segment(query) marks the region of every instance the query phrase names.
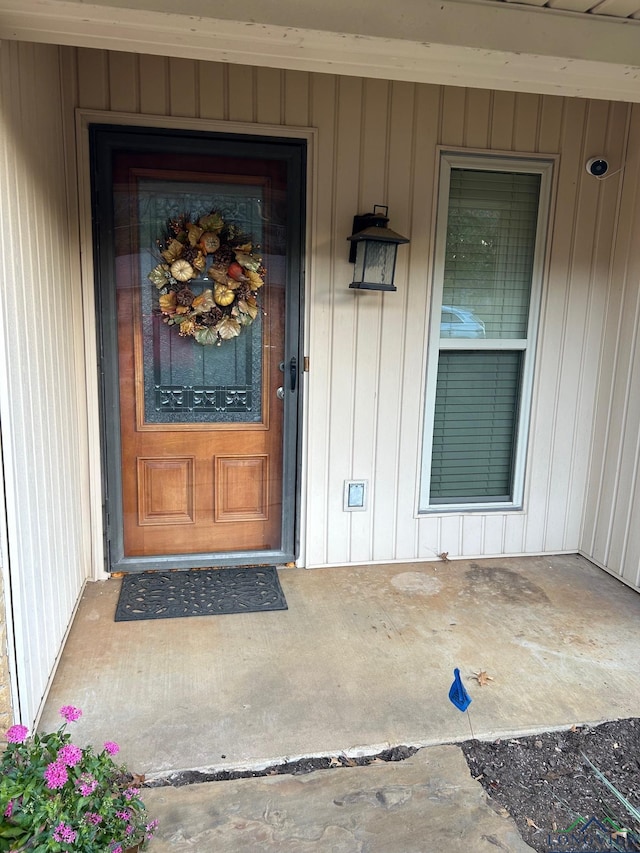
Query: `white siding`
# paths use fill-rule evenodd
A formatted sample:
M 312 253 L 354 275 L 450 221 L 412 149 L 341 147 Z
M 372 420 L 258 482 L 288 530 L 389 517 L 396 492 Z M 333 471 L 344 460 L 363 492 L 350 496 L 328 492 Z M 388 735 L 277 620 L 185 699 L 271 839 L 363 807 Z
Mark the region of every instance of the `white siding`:
M 573 551 L 581 546 L 581 533 L 598 374 L 605 390 L 610 386 L 611 358 L 606 351 L 598 373 L 608 295 L 611 286 L 611 247 L 618 224 L 621 175 L 599 182 L 586 175 L 585 159 L 604 152 L 616 170 L 624 157 L 630 107 L 624 104 L 285 71 L 79 49 L 74 52 L 80 107 L 319 128 L 316 158 L 312 267 L 307 296 L 309 315 L 306 345 L 312 368 L 307 377 L 306 565 L 435 558 L 442 551 L 464 556 Z M 543 299 L 524 512 L 418 517 L 415 512 L 419 464 L 426 333 L 428 320 L 437 145 L 529 154 L 559 155 L 550 260 Z M 392 228 L 411 237 L 410 246 L 399 248 L 398 293 L 350 292 L 347 238 L 353 214 L 370 210 L 375 203 L 388 203 Z M 369 511 L 349 514 L 342 511 L 343 480 L 364 477 L 370 482 Z M 633 329 L 623 330 L 627 347 Z M 623 322 L 632 323 L 625 309 Z
M 620 201 L 620 222 L 610 276 L 610 287 L 602 309 L 606 312 L 604 345 L 599 365 L 600 384 L 598 393 L 590 474 L 581 551 L 631 585 L 640 588 L 640 493 L 638 477 L 640 469 L 640 350 L 638 337 L 640 326 L 640 153 L 640 111 L 634 106 L 631 115 L 631 126 L 625 160 L 625 179 Z
M 12 605 L 17 680 L 21 705 L 13 712 L 29 726 L 33 722 L 89 567 L 87 558 L 89 525 L 86 485 L 87 455 L 86 451 L 82 317 L 82 294 L 79 286 L 77 224 L 67 205 L 67 170 L 63 124 L 59 52 L 57 48 L 5 42 L 0 45 L 0 89 L 2 121 L 0 127 L 0 252 L 2 275 L 0 310 L 0 415 L 5 478 L 10 588 L 5 591 Z
M 4 203 L 0 212 L 0 240 L 4 256 L 2 434 L 5 447 L 14 608 L 20 614 L 16 641 L 27 720 L 36 707 L 88 566 L 90 524 L 86 487 L 81 308 L 74 212 L 68 207 L 65 171 L 72 162 L 72 144 L 60 120 L 72 107 L 274 125 L 317 126 L 306 348 L 312 365 L 306 381 L 305 564 L 309 566 L 355 562 L 432 559 L 445 550 L 453 557 L 581 550 L 631 583 L 638 584 L 640 499 L 636 493 L 639 413 L 637 336 L 639 259 L 633 236 L 640 224 L 639 115 L 623 104 L 355 78 L 69 48 L 61 48 L 66 86 L 60 83 L 58 49 L 15 44 L 2 46 L 4 136 L 2 168 Z M 418 480 L 438 145 L 525 154 L 559 155 L 552 239 L 543 301 L 524 512 L 415 515 Z M 398 293 L 355 293 L 349 290 L 348 236 L 353 215 L 378 203 L 389 204 L 392 228 L 411 237 L 409 246 L 399 248 Z M 364 477 L 371 483 L 367 513 L 342 512 L 343 480 Z M 617 170 L 630 146 L 623 187 L 620 174 L 599 183 L 585 173 L 587 157 L 605 154 Z M 42 284 L 64 281 L 64 301 L 58 289 Z

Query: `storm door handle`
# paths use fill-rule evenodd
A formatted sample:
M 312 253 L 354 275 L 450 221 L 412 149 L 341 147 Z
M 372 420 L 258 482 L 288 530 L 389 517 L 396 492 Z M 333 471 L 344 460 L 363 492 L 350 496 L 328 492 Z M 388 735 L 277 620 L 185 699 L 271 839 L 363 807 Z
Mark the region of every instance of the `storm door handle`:
M 296 389 L 298 369 L 297 368 L 297 359 L 293 356 L 290 361 L 289 367 L 290 375 L 290 389 L 292 392 Z

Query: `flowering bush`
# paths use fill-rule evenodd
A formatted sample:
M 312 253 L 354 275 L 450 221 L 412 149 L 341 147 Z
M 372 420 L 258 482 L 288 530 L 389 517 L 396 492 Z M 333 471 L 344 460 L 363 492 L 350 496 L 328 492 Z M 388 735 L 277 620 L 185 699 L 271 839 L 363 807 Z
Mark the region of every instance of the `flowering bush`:
M 96 754 L 91 746 L 82 749 L 71 743 L 71 735 L 66 730 L 68 723 L 76 721 L 83 712 L 72 706 L 65 706 L 59 710 L 64 722 L 56 732 L 29 736 L 28 728 L 15 724 L 6 733 L 7 747 L 0 761 L 0 852 L 5 853 L 61 853 L 72 850 L 87 853 L 121 853 L 137 845 L 143 846 L 152 836 L 158 821 L 148 822 L 145 807 L 124 768 L 116 765 L 113 758 L 119 751 L 118 745 L 111 741 L 106 742 L 102 751 Z

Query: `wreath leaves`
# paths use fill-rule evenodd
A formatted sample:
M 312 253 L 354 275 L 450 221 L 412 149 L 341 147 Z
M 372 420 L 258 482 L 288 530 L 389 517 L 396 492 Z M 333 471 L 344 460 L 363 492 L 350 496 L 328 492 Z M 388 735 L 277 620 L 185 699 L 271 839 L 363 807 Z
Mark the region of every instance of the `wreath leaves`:
M 235 224 L 226 222 L 218 211 L 212 210 L 197 217 L 183 214 L 168 221 L 165 235 L 158 240 L 158 248 L 162 261 L 148 273 L 148 278 L 158 290 L 158 305 L 163 321 L 170 326 L 177 326 L 179 336 L 190 337 L 203 346 L 220 345 L 223 341 L 233 339 L 254 322 L 260 311 L 257 296 L 258 291 L 264 284 L 265 270 L 260 256 L 254 253 L 253 241 Z M 199 282 L 204 288 L 197 294 Z

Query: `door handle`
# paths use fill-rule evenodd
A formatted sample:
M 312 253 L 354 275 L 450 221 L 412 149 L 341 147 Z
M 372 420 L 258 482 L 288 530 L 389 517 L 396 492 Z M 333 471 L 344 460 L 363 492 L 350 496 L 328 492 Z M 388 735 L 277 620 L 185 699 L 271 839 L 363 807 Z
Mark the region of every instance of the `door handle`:
M 290 373 L 290 389 L 292 392 L 295 391 L 297 382 L 297 359 L 293 356 L 290 361 L 289 367 Z

